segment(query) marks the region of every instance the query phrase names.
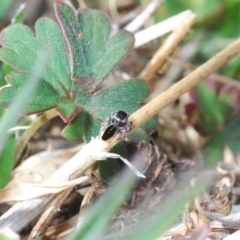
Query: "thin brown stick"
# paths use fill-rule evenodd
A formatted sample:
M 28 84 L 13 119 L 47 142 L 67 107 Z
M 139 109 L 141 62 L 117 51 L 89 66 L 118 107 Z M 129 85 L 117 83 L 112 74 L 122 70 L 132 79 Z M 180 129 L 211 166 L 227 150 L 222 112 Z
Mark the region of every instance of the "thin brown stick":
M 30 236 L 29 236 L 28 240 L 36 240 L 42 237 L 43 235 L 46 231 L 51 221 L 54 216 L 59 210 L 61 206 L 66 199 L 73 190 L 73 188 L 70 188 L 64 191 L 59 194 L 54 199 L 49 205 L 42 215 L 41 216 L 37 223 L 31 232 Z
M 193 14 L 190 10 L 186 10 L 186 11 L 180 13 L 161 22 L 147 28 L 143 30 L 139 31 L 135 33 L 135 41 L 134 48 L 138 48 L 145 44 L 171 32 L 177 28 L 178 28 L 180 22 L 181 23 L 190 13 Z
M 196 69 L 198 67 L 188 62 L 186 62 L 182 60 L 175 58 L 170 57 L 169 59 L 168 57 L 168 61 L 174 65 L 186 70 L 192 71 Z M 239 88 L 240 88 L 240 82 L 235 79 L 225 76 L 224 76 L 217 74 L 211 74 L 212 77 L 217 81 L 221 83 L 227 84 L 231 83 L 230 84 L 235 86 Z
M 133 130 L 139 127 L 158 113 L 167 106 L 177 100 L 180 96 L 194 87 L 219 68 L 224 65 L 228 62 L 238 54 L 240 53 L 240 37 L 238 39 L 205 63 L 199 67 L 187 76 L 177 83 L 165 91 L 157 97 L 132 114 L 129 118 L 130 121 L 132 121 L 132 130 Z
M 23 134 L 19 140 L 16 146 L 15 156 L 14 161 L 15 168 L 18 163 L 24 149 L 29 140 L 38 129 L 44 124 L 48 121 L 57 116 L 58 116 L 58 114 L 56 110 L 54 109 L 50 110 L 45 112 L 32 123 L 29 127 Z
M 189 12 L 189 13 L 185 20 L 183 20 L 180 26 L 175 30 L 172 33 L 167 39 L 164 43 L 159 49 L 145 68 L 140 75 L 140 78 L 144 78 L 147 82 L 149 82 L 165 63 L 167 61 L 167 57 L 169 57 L 178 46 L 179 44 L 184 38 L 187 34 L 192 25 L 195 23 L 196 19 L 195 15 L 193 13 Z

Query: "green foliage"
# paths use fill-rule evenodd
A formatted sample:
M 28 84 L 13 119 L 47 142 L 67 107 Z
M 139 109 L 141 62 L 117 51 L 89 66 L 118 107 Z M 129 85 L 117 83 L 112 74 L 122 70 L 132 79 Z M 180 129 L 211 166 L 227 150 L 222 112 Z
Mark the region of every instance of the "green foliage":
M 11 22 L 13 23 L 11 24 L 21 23 L 23 22 L 25 6 L 25 4 L 22 4 L 17 11 Z M 0 77 L 0 86 L 2 86 L 6 84 L 5 80 L 4 79 L 5 76 L 9 73 L 14 70 L 12 67 L 6 64 L 2 64 L 2 67 Z M 5 1 L 0 2 L 2 3 Z M 9 2 L 11 2 L 10 0 Z
M 230 97 L 226 94 L 220 95 L 222 96 L 217 96 L 217 92 L 212 89 L 205 83 L 202 83 L 197 86 L 198 102 L 199 106 L 201 110 L 200 119 L 201 124 L 205 130 L 209 133 L 210 133 L 214 134 L 224 124 L 227 118 L 227 112 L 229 111 L 230 107 Z
M 12 0 L 1 0 L 0 3 L 0 18 L 1 18 L 5 15 L 9 8 L 12 2 Z
M 11 22 L 13 24 L 19 23 L 23 23 L 24 17 L 24 12 L 26 5 L 27 4 L 21 4 L 19 8 L 18 8 L 16 13 L 14 17 Z
M 0 160 L 0 167 L 1 171 L 5 171 L 2 177 L 1 174 L 0 181 L 1 188 L 5 185 L 9 179 L 11 171 L 10 171 L 13 165 L 13 159 L 9 153 L 6 153 L 7 149 L 12 146 L 13 143 L 11 139 L 9 142 L 8 140 L 9 134 L 7 130 L 16 125 L 20 114 L 32 99 L 28 92 L 30 92 L 33 96 L 39 79 L 41 74 L 45 70 L 44 63 L 47 59 L 47 52 L 41 51 L 38 58 L 36 61 L 32 70 L 33 76 L 29 75 L 21 89 L 18 91 L 12 100 L 9 110 L 4 112 L 5 113 L 1 116 L 0 125 L 0 143 L 1 141 L 0 149 L 0 153 L 2 153 Z M 4 148 L 7 142 L 8 141 L 8 145 L 4 150 Z
M 229 94 L 224 93 L 219 96 L 215 93 L 213 89 L 209 88 L 206 84 L 202 83 L 197 87 L 198 92 L 199 104 L 201 110 L 200 115 L 200 122 L 202 127 L 211 135 L 211 139 L 203 149 L 203 154 L 207 167 L 214 167 L 219 162 L 223 159 L 224 146 L 228 145 L 233 152 L 240 152 L 240 146 L 239 142 L 240 136 L 239 126 L 240 120 L 240 111 L 237 112 L 235 116 L 231 121 L 227 123 L 228 118 L 228 114 L 230 107 L 230 103 L 231 103 Z
M 207 167 L 209 167 L 213 168 L 223 159 L 224 147 L 225 141 L 221 133 L 221 132 L 217 131 L 213 136 L 213 137 L 202 150 L 203 158 Z
M 49 52 L 49 57 L 46 63 L 46 70 L 42 75 L 35 94 L 32 101 L 25 111 L 25 115 L 44 111 L 51 108 L 56 108 L 60 115 L 68 124 L 62 134 L 68 139 L 77 141 L 84 138 L 89 141 L 91 136 L 97 135 L 99 128 L 99 122 L 103 121 L 107 117 L 113 112 L 121 109 L 129 113 L 131 113 L 139 108 L 139 104 L 147 95 L 149 90 L 146 84 L 143 80 L 131 80 L 103 90 L 96 92 L 103 80 L 110 72 L 120 59 L 126 55 L 132 47 L 133 43 L 133 35 L 125 31 L 121 31 L 110 38 L 110 25 L 107 16 L 103 13 L 95 10 L 87 9 L 82 10 L 76 15 L 73 9 L 66 5 L 60 2 L 56 2 L 55 7 L 56 15 L 62 30 L 62 32 L 56 23 L 49 19 L 44 18 L 37 21 L 35 27 L 35 35 L 29 28 L 24 25 L 20 24 L 13 25 L 3 30 L 0 36 L 0 42 L 2 46 L 0 50 L 0 59 L 17 70 L 6 77 L 7 82 L 11 85 L 4 87 L 0 92 L 0 106 L 4 107 L 8 107 L 12 98 L 21 88 L 27 77 L 31 74 L 31 68 L 43 46 Z
M 239 153 L 240 151 L 240 126 L 239 128 L 240 120 L 240 110 L 238 110 L 238 111 L 232 119 L 228 122 L 226 126 L 222 131 L 222 137 L 226 142 L 227 144 L 234 153 Z
M 13 165 L 14 157 L 14 153 L 13 149 L 15 149 L 16 140 L 14 136 L 10 136 L 7 140 L 6 132 L 6 128 L 5 131 L 2 136 L 6 136 L 2 142 L 2 153 L 0 150 L 0 189 L 6 186 L 10 179 L 11 174 Z M 6 64 L 2 64 L 2 71 L 0 79 L 0 86 L 3 86 L 5 83 L 4 76 L 13 71 L 13 68 Z M 17 23 L 19 23 L 23 21 L 24 11 L 25 5 L 21 5 L 16 14 L 12 20 L 12 24 Z M 17 118 L 17 116 L 11 116 L 11 114 L 6 112 L 2 109 L 0 109 L 0 115 L 2 119 L 3 114 L 8 117 L 11 124 L 12 120 L 13 120 Z M 23 105 L 24 107 L 24 103 L 23 101 Z M 3 122 L 1 121 L 1 123 L 5 123 Z M 4 131 L 4 129 L 1 130 Z M 13 97 L 16 95 L 12 96 Z
M 116 64 L 124 56 L 131 50 L 133 43 L 133 35 L 124 31 L 117 32 L 113 37 L 109 38 L 110 32 L 110 26 L 109 21 L 106 15 L 99 11 L 86 8 L 80 10 L 76 16 L 75 12 L 68 6 L 64 4 L 55 4 L 56 14 L 63 32 L 65 36 L 68 47 L 70 50 L 70 61 L 72 73 L 72 79 L 88 92 L 91 93 L 98 87 Z
M 31 99 L 30 103 L 24 110 L 23 114 L 29 114 L 42 112 L 52 108 L 56 109 L 63 120 L 68 123 L 62 133 L 64 137 L 70 140 L 79 141 L 83 139 L 90 141 L 91 137 L 99 134 L 100 122 L 104 121 L 111 113 L 120 110 L 124 110 L 130 114 L 138 109 L 141 102 L 148 95 L 149 91 L 147 84 L 142 79 L 127 81 L 108 88 L 99 90 L 100 85 L 114 67 L 131 49 L 133 45 L 134 39 L 133 35 L 125 31 L 121 31 L 110 37 L 110 24 L 107 16 L 103 13 L 99 11 L 88 9 L 87 8 L 76 13 L 72 8 L 56 0 L 55 5 L 55 10 L 59 25 L 50 19 L 44 18 L 39 19 L 35 25 L 35 33 L 29 28 L 22 24 L 14 24 L 4 29 L 0 35 L 0 59 L 4 62 L 7 85 L 0 90 L 0 106 L 4 108 L 8 108 L 12 102 L 12 99 L 22 91 L 28 79 L 35 78 L 32 70 L 43 48 L 48 53 L 48 57 L 44 63 L 46 67 L 42 73 L 38 84 L 34 93 L 31 92 Z M 15 18 L 15 22 L 22 20 L 22 12 L 20 11 L 19 16 Z M 148 128 L 154 125 L 154 121 L 150 121 L 145 127 Z M 145 132 L 140 130 L 143 134 L 138 136 L 144 136 Z
M 14 137 L 10 137 L 7 142 L 6 145 L 6 146 L 3 150 L 0 156 L 0 189 L 1 189 L 6 186 L 10 179 L 11 174 L 13 165 L 14 153 L 13 149 L 15 148 L 16 141 Z
M 229 93 L 224 93 L 217 96 L 216 90 L 211 89 L 206 83 L 202 83 L 197 87 L 198 99 L 198 103 L 201 111 L 199 116 L 200 118 L 199 122 L 201 125 L 211 137 L 211 139 L 203 149 L 203 154 L 207 167 L 214 167 L 219 162 L 223 159 L 224 146 L 227 145 L 234 151 L 240 151 L 238 137 L 240 137 L 239 132 L 235 130 L 238 128 L 239 122 L 239 114 L 237 114 L 235 118 L 230 123 L 226 123 L 228 119 L 228 115 L 230 108 L 231 99 Z
M 217 163 L 223 159 L 223 154 L 224 148 L 226 145 L 234 152 L 232 153 L 236 153 L 240 152 L 240 133 L 239 129 L 240 117 L 240 110 L 239 110 L 232 119 L 228 122 L 224 128 L 216 132 L 212 137 L 212 138 L 204 148 L 203 151 L 203 155 L 207 166 L 210 167 L 215 167 Z
M 36 22 L 35 28 L 36 32 L 36 37 L 34 34 L 29 28 L 21 24 L 12 25 L 2 31 L 0 38 L 0 44 L 4 47 L 0 49 L 0 57 L 3 62 L 5 62 L 13 67 L 18 71 L 30 74 L 34 63 L 43 47 L 49 52 L 49 57 L 46 64 L 46 71 L 42 74 L 42 78 L 46 85 L 54 89 L 56 95 L 60 97 L 67 97 L 67 93 L 65 89 L 70 89 L 71 85 L 69 80 L 70 70 L 68 66 L 67 56 L 64 47 L 64 42 L 59 28 L 56 23 L 49 19 L 41 19 Z M 34 111 L 42 111 L 47 110 L 42 106 L 38 106 L 40 107 Z M 55 101 L 52 105 L 56 105 Z M 31 113 L 30 111 L 25 113 Z

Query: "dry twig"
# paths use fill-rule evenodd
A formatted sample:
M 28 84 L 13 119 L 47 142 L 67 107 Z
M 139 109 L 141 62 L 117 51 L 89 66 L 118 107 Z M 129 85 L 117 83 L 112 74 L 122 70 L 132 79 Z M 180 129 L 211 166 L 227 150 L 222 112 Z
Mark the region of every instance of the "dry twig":
M 152 78 L 157 73 L 167 60 L 168 57 L 172 54 L 175 49 L 179 44 L 185 37 L 192 25 L 195 23 L 196 19 L 195 15 L 193 13 L 189 12 L 188 16 L 181 23 L 177 29 L 173 31 L 173 32 L 155 54 L 144 70 L 142 72 L 140 75 L 140 78 L 144 78 L 148 83 Z
M 73 188 L 71 188 L 66 190 L 61 193 L 56 197 L 54 199 L 44 212 L 31 232 L 30 237 L 29 235 L 29 240 L 36 240 L 40 238 L 45 232 L 47 229 L 51 221 L 54 216 L 59 210 L 63 203 L 69 195 L 73 190 Z
M 187 70 L 192 71 L 196 69 L 198 67 L 188 62 L 171 57 L 167 59 L 169 60 L 168 61 L 174 65 L 184 69 Z M 237 87 L 238 88 L 240 88 L 240 82 L 235 79 L 227 77 L 228 76 L 224 76 L 217 74 L 211 74 L 212 77 L 217 81 L 224 84 L 230 84 Z
M 154 25 L 143 30 L 135 33 L 135 43 L 134 47 L 137 48 L 143 45 L 168 33 L 178 28 L 179 24 L 180 23 L 190 15 L 192 15 L 194 14 L 190 11 L 188 10 L 183 12 L 164 21 Z
M 54 109 L 50 110 L 45 112 L 33 122 L 29 128 L 25 131 L 19 140 L 16 146 L 14 162 L 14 166 L 16 167 L 20 159 L 22 153 L 26 145 L 35 132 L 44 124 L 51 119 L 52 119 L 58 115 L 57 111 Z

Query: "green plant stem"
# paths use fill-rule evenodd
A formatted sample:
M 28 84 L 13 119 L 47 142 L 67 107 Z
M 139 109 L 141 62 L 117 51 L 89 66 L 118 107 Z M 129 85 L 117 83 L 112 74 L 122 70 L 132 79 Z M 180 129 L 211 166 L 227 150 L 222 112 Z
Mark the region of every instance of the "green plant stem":
M 25 147 L 29 140 L 40 127 L 48 121 L 59 115 L 55 109 L 51 109 L 51 110 L 45 112 L 35 120 L 23 134 L 19 140 L 16 146 L 16 148 L 14 160 L 14 167 L 16 167 L 17 166 L 22 155 L 22 153 Z

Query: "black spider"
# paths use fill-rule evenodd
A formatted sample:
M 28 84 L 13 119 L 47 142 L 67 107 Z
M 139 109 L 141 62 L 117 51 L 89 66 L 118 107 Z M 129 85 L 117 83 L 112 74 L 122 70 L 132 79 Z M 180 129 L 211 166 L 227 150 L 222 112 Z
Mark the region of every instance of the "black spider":
M 120 111 L 113 113 L 112 113 L 110 117 L 105 120 L 102 124 L 101 131 L 100 131 L 102 134 L 102 140 L 106 141 L 107 140 L 114 136 L 116 133 L 122 137 L 124 140 L 125 134 L 125 133 L 130 131 L 131 129 L 131 122 L 128 121 L 128 117 L 129 115 L 125 112 L 120 110 Z

